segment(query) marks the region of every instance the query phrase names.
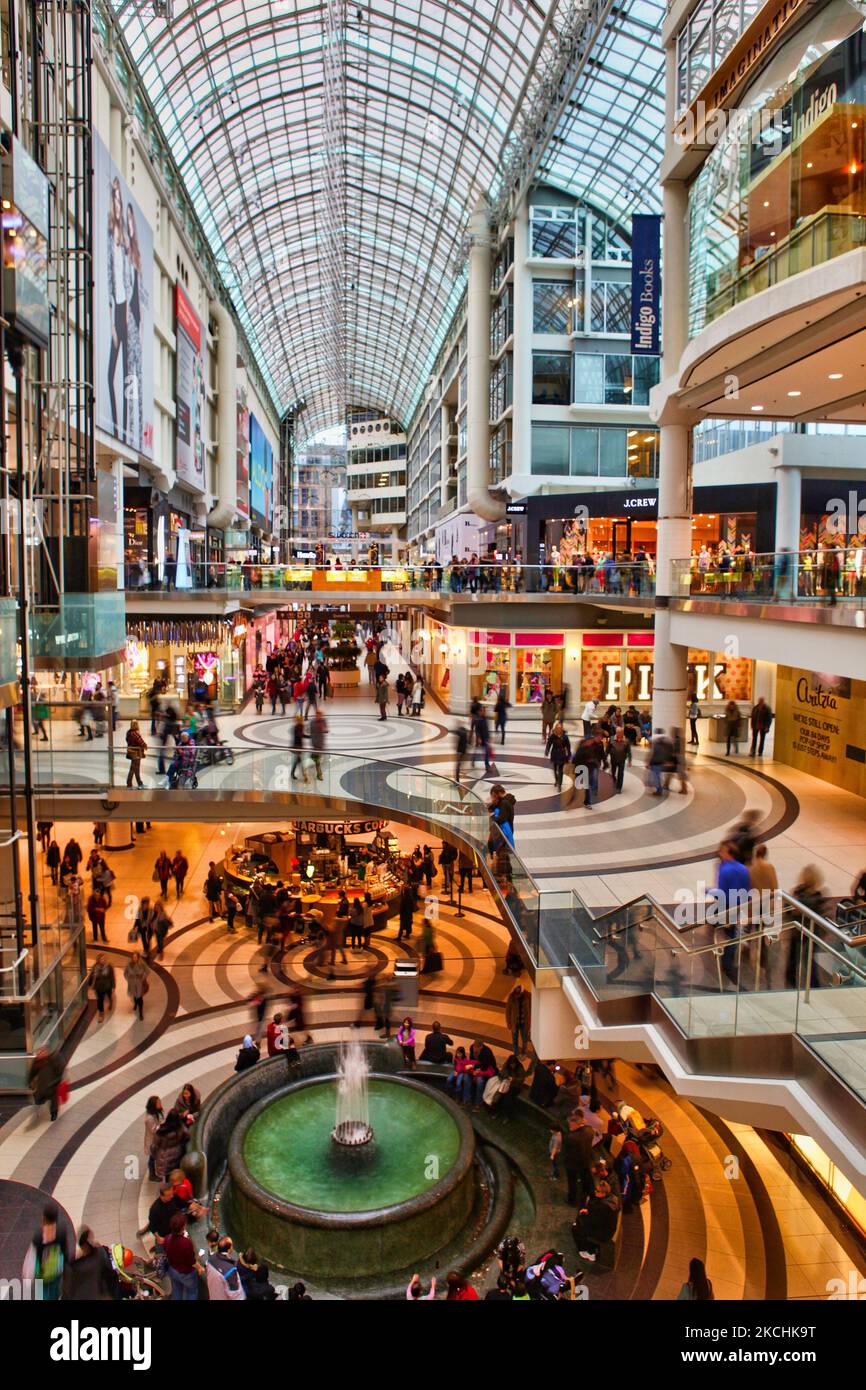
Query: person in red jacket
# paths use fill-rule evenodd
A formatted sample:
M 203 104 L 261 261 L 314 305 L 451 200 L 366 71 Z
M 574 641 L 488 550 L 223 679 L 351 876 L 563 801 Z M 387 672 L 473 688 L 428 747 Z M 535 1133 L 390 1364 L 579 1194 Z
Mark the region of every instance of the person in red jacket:
M 273 1057 L 285 1049 L 280 1046 L 280 1041 L 287 1033 L 287 1027 L 284 1023 L 282 1013 L 276 1013 L 272 1021 L 267 1025 L 266 1036 L 268 1057 Z

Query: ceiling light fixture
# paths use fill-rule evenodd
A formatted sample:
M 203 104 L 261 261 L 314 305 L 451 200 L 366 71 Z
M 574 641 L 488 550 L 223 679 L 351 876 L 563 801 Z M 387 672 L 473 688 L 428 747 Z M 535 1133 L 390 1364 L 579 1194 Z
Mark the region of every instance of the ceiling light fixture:
M 840 372 L 835 372 L 828 374 L 828 380 L 839 380 L 843 378 L 843 374 Z
M 786 393 L 790 397 L 801 397 L 802 392 L 798 390 L 791 390 Z
M 754 412 L 761 412 L 765 409 L 763 405 L 753 405 L 750 409 Z

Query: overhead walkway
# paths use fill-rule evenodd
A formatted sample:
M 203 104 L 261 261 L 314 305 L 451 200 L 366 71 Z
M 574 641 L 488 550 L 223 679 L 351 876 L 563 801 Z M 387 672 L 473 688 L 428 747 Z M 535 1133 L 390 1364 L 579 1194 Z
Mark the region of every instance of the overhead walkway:
M 712 920 L 713 904 L 674 915 L 647 895 L 601 915 L 592 912 L 576 892 L 541 892 L 516 852 L 492 829 L 485 804 L 474 792 L 435 772 L 343 753 L 321 754 L 318 773 L 308 750 L 293 777 L 293 753 L 283 748 L 238 746 L 221 750 L 222 762 L 199 756 L 195 782 L 170 790 L 152 755 L 145 761 L 145 790 L 124 786 L 128 762 L 119 749 L 49 748 L 35 757 L 36 813 L 40 819 L 93 819 L 95 814 L 109 821 L 258 819 L 341 814 L 392 816 L 446 838 L 474 857 L 536 983 L 533 1039 L 540 1056 L 614 1056 L 658 1062 L 683 1094 L 731 1119 L 812 1134 L 850 1177 L 861 1185 L 866 1177 L 866 961 L 864 947 L 784 893 L 761 905 L 762 921 L 750 904 L 735 931 Z

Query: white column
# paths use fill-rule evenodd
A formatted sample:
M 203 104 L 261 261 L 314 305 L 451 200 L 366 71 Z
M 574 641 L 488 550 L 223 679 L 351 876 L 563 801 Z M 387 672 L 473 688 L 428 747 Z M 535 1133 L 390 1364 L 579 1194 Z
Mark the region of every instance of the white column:
M 689 558 L 691 551 L 691 466 L 690 429 L 670 409 L 660 428 L 660 466 L 658 514 L 653 715 L 654 728 L 684 727 L 687 693 L 687 648 L 671 643 L 669 598 L 675 591 L 671 560 Z M 676 372 L 688 337 L 687 325 L 688 259 L 687 232 L 687 193 L 683 183 L 668 183 L 664 189 L 664 240 L 662 325 L 663 329 L 663 379 Z
M 532 373 L 533 310 L 532 274 L 526 265 L 529 247 L 529 222 L 527 205 L 523 202 L 514 224 L 513 307 L 512 414 L 512 475 L 531 475 Z
M 798 468 L 781 466 L 774 471 L 777 489 L 775 528 L 775 551 L 787 550 L 791 553 L 788 587 L 788 595 L 795 596 L 798 590 L 798 567 L 800 544 L 802 494 L 801 475 Z M 780 584 L 779 597 L 782 597 Z
M 485 521 L 499 520 L 504 514 L 504 504 L 493 501 L 488 490 L 489 472 L 490 307 L 491 241 L 486 200 L 481 199 L 470 220 L 470 246 L 468 264 L 467 309 L 467 463 L 467 502 L 470 510 Z
M 208 516 L 208 525 L 213 528 L 224 529 L 230 526 L 236 512 L 237 496 L 237 331 L 231 315 L 219 301 L 214 301 L 212 312 L 218 328 L 217 367 L 218 372 L 216 502 Z M 282 524 L 278 529 L 285 535 L 290 530 L 289 519 L 282 519 Z

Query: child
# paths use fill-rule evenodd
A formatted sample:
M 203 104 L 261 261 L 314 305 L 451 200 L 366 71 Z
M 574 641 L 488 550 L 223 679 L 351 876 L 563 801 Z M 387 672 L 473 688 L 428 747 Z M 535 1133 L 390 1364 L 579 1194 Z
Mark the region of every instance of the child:
M 557 1180 L 559 1176 L 558 1160 L 562 1149 L 562 1128 L 560 1124 L 551 1126 L 551 1133 L 549 1143 L 549 1155 L 551 1168 L 550 1177 L 553 1180 Z

